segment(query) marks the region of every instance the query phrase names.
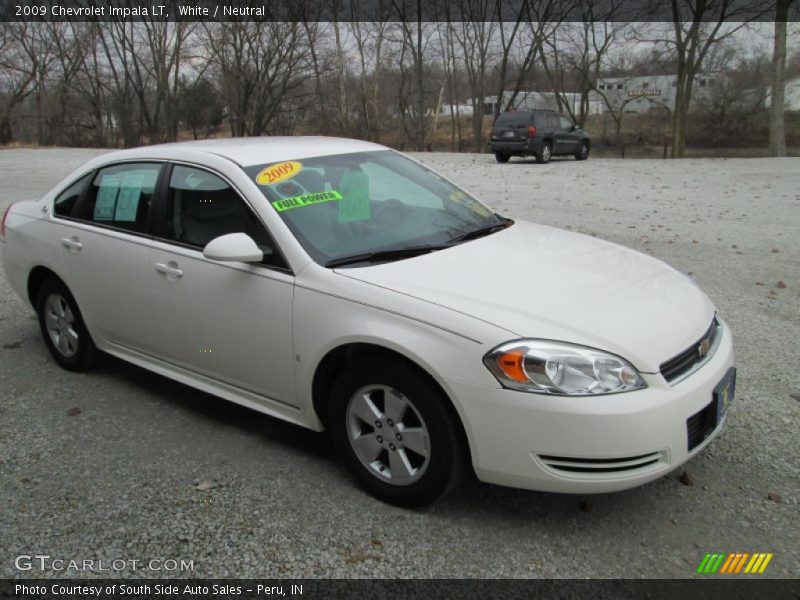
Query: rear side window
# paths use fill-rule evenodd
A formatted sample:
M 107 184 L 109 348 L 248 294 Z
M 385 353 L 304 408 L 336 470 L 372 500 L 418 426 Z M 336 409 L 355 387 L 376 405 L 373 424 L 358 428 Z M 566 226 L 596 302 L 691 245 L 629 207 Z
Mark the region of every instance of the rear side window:
M 99 224 L 111 226 L 143 234 L 147 229 L 147 222 L 151 203 L 161 165 L 156 163 L 130 163 L 101 169 L 95 177 L 88 191 L 84 216 L 86 220 Z
M 76 181 L 56 197 L 54 204 L 54 213 L 58 216 L 67 217 L 71 215 L 79 197 L 91 176 L 91 173 Z
M 526 126 L 530 124 L 531 120 L 531 116 L 530 112 L 520 111 L 503 112 L 499 115 L 496 121 L 495 126 L 499 127 L 516 125 L 517 126 L 521 125 Z

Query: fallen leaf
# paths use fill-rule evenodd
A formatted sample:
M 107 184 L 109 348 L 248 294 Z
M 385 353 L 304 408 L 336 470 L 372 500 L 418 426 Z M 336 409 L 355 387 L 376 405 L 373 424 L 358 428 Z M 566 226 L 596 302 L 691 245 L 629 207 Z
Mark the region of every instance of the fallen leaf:
M 780 249 L 774 248 L 770 251 L 773 253 L 778 253 Z
M 693 478 L 689 475 L 688 471 L 684 470 L 681 474 L 678 479 L 683 485 L 688 486 L 693 486 L 694 482 Z
M 798 401 L 800 401 L 800 393 L 789 393 L 790 397 Z
M 16 341 L 8 343 L 7 343 L 3 345 L 4 350 L 5 349 L 15 349 L 20 347 L 22 343 L 21 341 Z
M 213 487 L 210 481 L 206 480 L 205 480 L 198 482 L 195 487 L 197 491 L 208 491 Z
M 579 509 L 583 512 L 591 512 L 593 508 L 591 504 L 589 502 L 585 501 L 581 501 L 579 505 Z
M 781 495 L 779 493 L 775 492 L 769 492 L 767 496 L 769 500 L 770 500 L 776 503 L 782 503 L 783 500 Z
M 785 283 L 782 281 L 778 281 L 776 285 L 777 288 L 780 289 L 784 289 L 787 287 Z
M 763 282 L 756 282 L 756 284 L 754 285 L 758 286 L 762 286 L 764 285 Z
M 79 407 L 74 407 L 70 409 L 69 409 L 66 414 L 71 417 L 77 416 L 81 414 L 83 410 Z

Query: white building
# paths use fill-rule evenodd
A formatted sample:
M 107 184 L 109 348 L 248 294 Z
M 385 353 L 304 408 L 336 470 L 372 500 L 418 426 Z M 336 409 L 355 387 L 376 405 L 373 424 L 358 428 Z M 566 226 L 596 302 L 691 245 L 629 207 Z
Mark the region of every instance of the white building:
M 784 91 L 784 110 L 789 111 L 800 111 L 800 77 L 796 77 L 787 81 L 786 80 Z M 765 105 L 767 108 L 771 108 L 771 89 L 768 89 L 766 94 Z
M 590 97 L 598 102 L 602 107 L 601 112 L 609 112 L 603 96 L 608 100 L 615 112 L 621 109 L 625 112 L 642 113 L 654 108 L 665 108 L 672 112 L 674 107 L 677 79 L 676 75 L 653 75 L 647 76 L 608 78 L 600 79 L 597 85 L 598 91 L 590 92 Z M 721 77 L 719 73 L 710 73 L 696 76 L 693 88 L 692 100 L 699 100 L 709 97 L 720 83 Z

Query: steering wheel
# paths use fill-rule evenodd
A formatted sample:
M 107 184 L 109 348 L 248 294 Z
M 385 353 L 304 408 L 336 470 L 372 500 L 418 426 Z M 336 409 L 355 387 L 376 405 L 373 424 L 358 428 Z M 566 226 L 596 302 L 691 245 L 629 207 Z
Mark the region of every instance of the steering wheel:
M 376 209 L 374 216 L 374 220 L 380 222 L 381 225 L 395 226 L 400 224 L 411 210 L 408 206 L 399 200 L 393 198 L 375 204 Z

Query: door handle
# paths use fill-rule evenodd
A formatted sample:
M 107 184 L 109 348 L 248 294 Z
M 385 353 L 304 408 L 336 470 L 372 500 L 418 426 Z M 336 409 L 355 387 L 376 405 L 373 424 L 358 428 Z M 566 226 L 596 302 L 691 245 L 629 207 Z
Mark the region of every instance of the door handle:
M 183 276 L 183 271 L 177 267 L 177 263 L 170 261 L 170 263 L 155 263 L 155 269 L 160 272 L 166 275 L 171 276 L 178 278 Z
M 82 244 L 76 236 L 69 238 L 62 238 L 61 242 L 63 246 L 75 252 L 81 250 Z

